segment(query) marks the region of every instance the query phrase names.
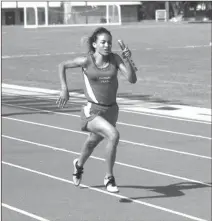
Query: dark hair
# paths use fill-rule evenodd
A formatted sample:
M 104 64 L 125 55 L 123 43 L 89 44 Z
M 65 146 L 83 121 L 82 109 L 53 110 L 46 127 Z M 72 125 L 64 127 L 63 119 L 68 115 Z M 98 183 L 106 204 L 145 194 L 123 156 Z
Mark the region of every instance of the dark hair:
M 96 29 L 88 39 L 87 43 L 88 45 L 88 52 L 95 52 L 95 48 L 93 47 L 93 43 L 96 42 L 98 35 L 105 33 L 111 36 L 112 37 L 111 33 L 107 29 L 103 27 L 100 27 Z

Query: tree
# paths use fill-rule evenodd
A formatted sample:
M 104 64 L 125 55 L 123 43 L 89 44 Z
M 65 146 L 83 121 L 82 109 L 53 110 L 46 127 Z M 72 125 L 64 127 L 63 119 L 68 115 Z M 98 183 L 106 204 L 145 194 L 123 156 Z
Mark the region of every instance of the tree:
M 170 6 L 170 15 L 171 13 L 173 17 L 177 17 L 179 15 L 183 15 L 183 16 L 187 15 L 189 10 L 192 8 L 194 12 L 194 17 L 196 14 L 196 10 L 198 5 L 200 4 L 204 4 L 204 2 L 202 1 L 174 1 L 176 2 L 171 1 L 169 2 Z M 210 3 L 209 1 L 209 4 L 208 4 L 205 2 L 206 5 L 209 5 Z
M 173 2 L 171 1 L 169 2 L 170 6 L 170 14 L 174 16 L 172 17 L 176 17 L 182 13 L 182 10 L 184 6 L 185 2 L 180 2 L 182 1 Z

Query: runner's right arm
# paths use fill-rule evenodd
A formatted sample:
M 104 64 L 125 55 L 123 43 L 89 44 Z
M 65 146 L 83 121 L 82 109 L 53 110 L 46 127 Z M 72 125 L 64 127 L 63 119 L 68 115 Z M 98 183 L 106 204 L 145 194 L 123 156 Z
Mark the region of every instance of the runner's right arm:
M 68 88 L 66 78 L 66 69 L 72 68 L 83 67 L 86 65 L 87 61 L 87 57 L 79 57 L 75 58 L 75 59 L 62 62 L 59 65 L 59 75 L 61 86 L 62 91 L 63 89 L 68 90 Z
M 74 59 L 62 62 L 59 65 L 59 77 L 61 85 L 61 90 L 60 95 L 56 103 L 58 104 L 58 107 L 63 108 L 69 99 L 69 95 L 68 86 L 66 78 L 66 70 L 70 68 L 83 67 L 85 67 L 87 63 L 87 57 L 78 57 Z

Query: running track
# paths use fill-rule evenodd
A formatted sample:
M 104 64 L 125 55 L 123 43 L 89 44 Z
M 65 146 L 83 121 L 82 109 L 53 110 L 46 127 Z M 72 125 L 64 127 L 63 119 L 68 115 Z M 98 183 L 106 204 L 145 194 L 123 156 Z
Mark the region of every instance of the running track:
M 121 135 L 115 168 L 115 176 L 120 189 L 120 194 L 111 194 L 105 191 L 103 180 L 105 172 L 104 153 L 104 142 L 98 147 L 86 164 L 82 184 L 79 188 L 75 187 L 72 182 L 72 162 L 79 154 L 81 146 L 86 138 L 86 134 L 80 131 L 80 121 L 79 114 L 83 101 L 69 102 L 64 110 L 58 110 L 55 104 L 56 97 L 36 97 L 13 94 L 3 93 L 2 100 L 2 215 L 3 221 L 29 221 L 33 220 L 48 221 L 182 221 L 190 220 L 203 221 L 211 221 L 211 123 L 200 121 L 181 119 L 165 116 L 161 117 L 153 114 L 120 111 L 119 120 L 117 127 Z

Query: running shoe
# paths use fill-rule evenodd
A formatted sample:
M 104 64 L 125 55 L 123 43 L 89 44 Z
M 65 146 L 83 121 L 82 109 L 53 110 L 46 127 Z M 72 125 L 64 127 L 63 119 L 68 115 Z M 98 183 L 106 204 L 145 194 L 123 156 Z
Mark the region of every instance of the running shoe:
M 75 159 L 73 162 L 74 167 L 73 180 L 75 186 L 79 186 L 80 183 L 82 178 L 83 171 L 83 167 L 79 167 L 77 163 L 78 163 L 78 159 Z
M 108 176 L 110 177 L 105 177 L 104 180 L 104 184 L 108 192 L 113 192 L 111 193 L 119 192 L 119 190 L 117 186 L 116 185 L 116 184 L 114 176 Z

